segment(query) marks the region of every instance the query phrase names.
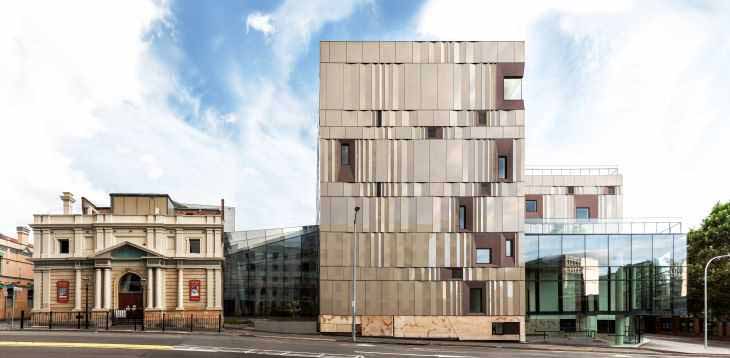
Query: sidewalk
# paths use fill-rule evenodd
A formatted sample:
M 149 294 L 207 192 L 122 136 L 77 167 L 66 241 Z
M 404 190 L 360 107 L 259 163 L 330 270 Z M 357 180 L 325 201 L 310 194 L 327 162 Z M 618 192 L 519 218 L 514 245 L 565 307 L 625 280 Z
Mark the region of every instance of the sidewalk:
M 690 344 L 688 347 L 663 344 L 661 340 L 652 340 L 648 343 L 636 346 L 616 347 L 589 345 L 563 345 L 543 343 L 491 342 L 485 341 L 466 341 L 446 340 L 378 337 L 357 337 L 357 343 L 404 345 L 411 345 L 459 347 L 471 347 L 500 348 L 545 351 L 614 353 L 615 354 L 644 354 L 667 353 L 692 356 L 701 353 L 705 357 L 726 357 L 728 352 L 719 348 L 705 351 L 701 343 L 698 348 Z M 238 335 L 250 337 L 315 340 L 327 340 L 339 342 L 351 342 L 350 336 L 313 334 L 308 335 L 300 334 L 292 334 L 288 335 L 242 329 L 243 330 L 233 330 L 229 329 L 223 334 L 230 335 Z M 654 343 L 653 347 L 648 345 Z
M 730 342 L 724 341 L 710 340 L 708 349 L 704 349 L 704 341 L 702 337 L 690 337 L 659 335 L 646 335 L 647 343 L 642 346 L 642 348 L 665 352 L 675 352 L 687 354 L 697 354 L 730 355 Z

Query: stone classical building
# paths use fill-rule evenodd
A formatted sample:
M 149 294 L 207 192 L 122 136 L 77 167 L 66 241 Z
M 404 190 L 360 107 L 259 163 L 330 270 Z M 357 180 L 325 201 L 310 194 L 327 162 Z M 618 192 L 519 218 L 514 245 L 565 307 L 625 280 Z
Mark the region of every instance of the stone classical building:
M 222 306 L 222 274 L 223 254 L 222 235 L 224 222 L 223 205 L 215 206 L 184 204 L 175 201 L 166 194 L 110 194 L 110 207 L 99 207 L 81 197 L 81 213 L 72 213 L 74 195 L 66 192 L 61 197 L 63 204 L 63 214 L 36 214 L 32 226 L 36 248 L 33 256 L 35 297 L 33 308 L 34 313 L 65 311 L 102 311 L 144 307 L 144 311 L 198 311 L 219 313 Z
M 32 303 L 33 291 L 33 280 L 32 271 L 33 267 L 30 259 L 33 252 L 33 245 L 29 243 L 29 228 L 22 226 L 17 227 L 17 237 L 13 238 L 0 234 L 0 301 L 0 320 L 6 320 L 12 317 L 19 318 L 22 311 L 28 312 L 29 308 Z
M 320 181 L 320 331 L 325 332 L 350 332 L 351 319 L 353 244 L 357 250 L 357 322 L 364 335 L 472 339 L 525 340 L 525 301 L 524 268 L 519 258 L 524 222 L 524 105 L 521 92 L 525 50 L 523 42 L 390 42 L 324 41 L 320 43 L 319 177 Z M 360 207 L 355 228 L 355 207 Z

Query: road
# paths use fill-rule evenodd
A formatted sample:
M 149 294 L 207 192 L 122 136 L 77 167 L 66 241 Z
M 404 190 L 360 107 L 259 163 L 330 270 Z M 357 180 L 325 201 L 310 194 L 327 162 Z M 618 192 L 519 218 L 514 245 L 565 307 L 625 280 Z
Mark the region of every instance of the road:
M 487 357 L 491 358 L 514 357 L 584 357 L 589 358 L 656 357 L 669 358 L 673 355 L 646 352 L 637 354 L 619 353 L 551 351 L 507 348 L 457 346 L 386 344 L 354 344 L 333 338 L 297 338 L 290 336 L 256 336 L 165 334 L 146 333 L 148 334 L 65 332 L 1 332 L 0 337 L 0 358 L 72 358 L 123 357 L 167 358 L 206 357 L 217 358 L 232 357 L 247 358 L 276 356 L 299 357 L 342 358 L 368 357 L 389 358 L 393 357 L 432 358 L 458 358 Z

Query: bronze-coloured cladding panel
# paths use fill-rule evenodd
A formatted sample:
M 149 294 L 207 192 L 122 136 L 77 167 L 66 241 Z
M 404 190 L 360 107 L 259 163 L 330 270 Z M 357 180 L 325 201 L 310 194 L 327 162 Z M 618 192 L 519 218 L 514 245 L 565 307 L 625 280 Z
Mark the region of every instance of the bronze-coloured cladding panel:
M 493 159 L 494 177 L 496 181 L 503 182 L 514 182 L 513 173 L 514 157 L 513 148 L 514 139 L 495 139 L 496 144 L 497 154 Z M 498 174 L 499 168 L 499 157 L 504 155 L 507 159 L 507 162 L 505 170 L 506 175 L 504 179 L 499 179 Z
M 474 197 L 458 197 L 458 205 L 455 209 L 454 217 L 457 218 L 456 227 L 456 231 L 461 232 L 471 232 L 473 229 L 473 217 L 474 213 L 473 209 Z M 459 228 L 459 209 L 461 206 L 465 206 L 465 224 L 463 230 Z
M 464 315 L 486 315 L 487 299 L 487 289 L 485 281 L 463 281 L 462 306 L 462 311 Z M 470 312 L 471 297 L 470 292 L 471 288 L 482 288 L 482 305 L 481 303 L 482 312 Z
M 495 108 L 502 110 L 520 110 L 524 109 L 524 100 L 504 100 L 504 78 L 522 78 L 524 75 L 524 63 L 496 63 L 496 74 L 495 78 L 496 82 L 495 101 Z
M 342 182 L 355 182 L 355 141 L 350 139 L 339 139 L 337 149 L 335 155 L 338 172 L 337 181 Z M 341 165 L 342 161 L 341 159 L 342 145 L 349 145 L 348 158 L 349 158 L 348 162 L 350 164 L 346 166 Z
M 516 233 L 474 233 L 474 248 L 472 256 L 475 267 L 512 267 L 516 265 L 516 257 L 519 251 L 518 242 Z M 476 253 L 476 249 L 481 249 L 484 248 L 490 248 L 492 255 L 492 264 L 481 264 L 477 263 Z M 511 258 L 506 256 L 506 240 L 512 240 L 513 243 L 512 254 Z
M 525 202 L 532 200 L 536 201 L 537 212 L 528 212 L 525 205 L 525 218 L 529 219 L 532 218 L 543 218 L 543 196 L 534 194 L 526 194 L 525 197 Z
M 589 217 L 592 219 L 599 217 L 598 208 L 598 195 L 574 195 L 575 208 L 584 207 L 589 208 Z

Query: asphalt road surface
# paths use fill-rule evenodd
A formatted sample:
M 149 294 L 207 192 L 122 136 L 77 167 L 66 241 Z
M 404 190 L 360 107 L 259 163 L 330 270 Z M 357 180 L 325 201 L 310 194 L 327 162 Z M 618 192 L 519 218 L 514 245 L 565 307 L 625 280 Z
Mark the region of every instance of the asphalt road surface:
M 60 358 L 135 357 L 172 358 L 205 357 L 217 358 L 232 357 L 246 358 L 280 356 L 291 357 L 346 358 L 374 357 L 383 358 L 399 357 L 420 358 L 465 358 L 488 357 L 492 358 L 513 357 L 580 357 L 603 358 L 656 357 L 669 358 L 673 355 L 646 352 L 637 354 L 621 353 L 550 351 L 513 348 L 388 344 L 354 344 L 331 338 L 296 338 L 288 336 L 260 336 L 254 337 L 223 335 L 145 334 L 67 332 L 40 332 L 1 332 L 0 337 L 0 358 Z

